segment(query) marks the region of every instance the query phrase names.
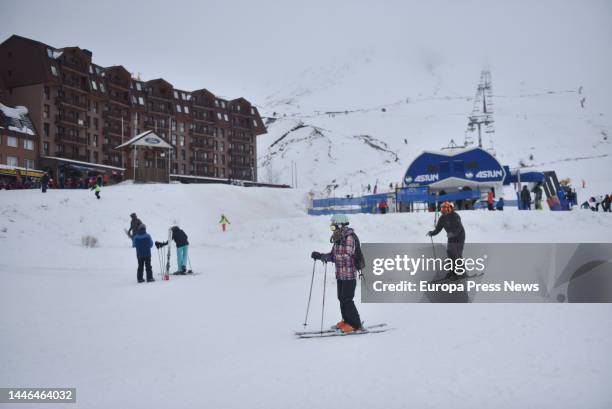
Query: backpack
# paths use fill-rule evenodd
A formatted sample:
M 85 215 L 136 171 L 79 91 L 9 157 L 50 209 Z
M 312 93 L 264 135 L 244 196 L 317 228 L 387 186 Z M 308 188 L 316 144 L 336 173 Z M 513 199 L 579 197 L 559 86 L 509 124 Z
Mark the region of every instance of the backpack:
M 365 261 L 358 236 L 354 233 L 351 234 L 353 235 L 355 242 L 355 251 L 353 256 L 354 260 L 354 265 L 356 269 L 357 270 L 361 272 L 361 271 L 365 266 Z

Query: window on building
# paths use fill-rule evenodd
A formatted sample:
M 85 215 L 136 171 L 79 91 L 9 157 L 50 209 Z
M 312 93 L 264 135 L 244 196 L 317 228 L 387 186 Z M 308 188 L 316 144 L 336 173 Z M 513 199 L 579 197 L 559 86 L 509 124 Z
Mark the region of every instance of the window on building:
M 49 154 L 49 144 L 48 142 L 44 142 L 43 145 L 43 154 L 46 156 L 50 155 Z
M 222 120 L 222 114 L 219 112 L 217 112 L 217 118 L 220 120 Z
M 185 164 L 182 164 L 181 169 L 181 174 L 185 174 L 186 167 Z
M 251 110 L 251 114 L 254 115 L 255 115 L 255 110 L 252 106 Z
M 186 160 L 186 152 L 185 150 L 181 150 L 181 156 L 182 160 Z
M 7 145 L 11 147 L 18 147 L 18 143 L 17 138 L 12 136 L 8 136 L 7 139 Z
M 50 115 L 50 106 L 46 104 L 44 104 L 43 109 L 43 118 L 45 119 L 49 119 Z
M 104 83 L 100 82 L 100 88 L 101 92 L 105 93 L 106 92 Z
M 97 92 L 98 88 L 96 81 L 91 81 L 92 89 L 96 90 Z
M 176 108 L 177 112 L 182 113 L 181 105 L 178 105 L 177 103 Z
M 226 114 L 224 114 L 224 117 L 225 121 L 229 121 L 228 115 Z
M 175 99 L 179 99 L 179 95 L 178 91 L 174 90 L 173 95 L 174 93 L 174 97 Z
M 99 163 L 99 153 L 96 151 L 93 152 L 93 157 L 94 157 L 93 159 L 94 163 Z M 95 135 L 94 138 L 97 138 Z
M 97 117 L 96 119 L 95 117 L 93 118 L 94 128 L 96 130 L 98 130 L 99 125 L 99 121 Z
M 180 146 L 184 146 L 185 144 L 185 137 L 182 135 L 181 134 L 179 141 L 180 139 Z
M 30 159 L 25 159 L 24 161 L 25 163 L 25 167 L 28 169 L 35 169 L 35 161 Z
M 24 149 L 29 150 L 34 150 L 34 141 L 29 139 L 24 139 Z
M 139 104 L 144 106 L 145 102 L 144 104 L 144 98 L 141 96 L 139 96 L 138 99 Z
M 50 98 L 50 90 L 48 86 L 44 86 L 43 89 L 43 94 L 46 100 L 49 100 Z
M 8 166 L 18 167 L 18 161 L 17 157 L 11 156 L 7 156 L 7 162 L 6 162 Z
M 51 71 L 54 76 L 58 76 L 58 71 L 56 67 L 54 66 L 56 65 L 51 65 Z
M 177 123 L 179 124 L 179 128 L 180 132 L 185 132 L 185 123 L 181 122 Z
M 94 102 L 92 106 L 93 113 L 97 113 L 98 111 L 98 102 Z
M 99 146 L 98 145 L 98 135 L 93 135 L 92 144 L 95 147 Z
M 253 126 L 256 127 L 257 127 L 257 121 L 255 120 L 253 120 Z

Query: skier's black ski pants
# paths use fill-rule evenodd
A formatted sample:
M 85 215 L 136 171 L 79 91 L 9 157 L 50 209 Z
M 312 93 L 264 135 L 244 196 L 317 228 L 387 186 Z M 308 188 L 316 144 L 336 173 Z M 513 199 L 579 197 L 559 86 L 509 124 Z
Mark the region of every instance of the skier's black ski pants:
M 343 320 L 344 321 L 355 329 L 361 328 L 361 322 L 360 317 L 353 300 L 355 294 L 356 284 L 356 279 L 351 280 L 337 280 L 337 293 L 340 304 L 341 315 Z
M 456 259 L 462 258 L 464 246 L 464 241 L 448 241 L 447 246 L 447 254 L 448 258 L 453 260 L 453 266 L 454 264 Z
M 147 280 L 149 280 L 153 278 L 152 268 L 151 263 L 151 258 L 150 256 L 148 257 L 138 257 L 138 261 L 137 280 L 140 280 L 139 281 L 143 279 L 143 267 L 145 267 L 146 265 Z

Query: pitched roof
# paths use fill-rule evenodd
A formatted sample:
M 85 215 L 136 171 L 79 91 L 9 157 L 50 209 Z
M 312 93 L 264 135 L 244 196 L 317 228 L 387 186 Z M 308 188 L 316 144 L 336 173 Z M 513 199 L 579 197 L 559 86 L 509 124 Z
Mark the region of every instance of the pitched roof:
M 120 145 L 114 149 L 122 149 L 131 145 L 146 146 L 170 149 L 174 149 L 175 147 L 165 139 L 159 136 L 152 131 L 148 130 L 134 137 Z
M 6 106 L 0 103 L 0 127 L 12 131 L 26 134 L 34 136 L 36 134 L 35 129 L 28 115 L 28 109 L 22 106 L 18 106 L 14 108 Z

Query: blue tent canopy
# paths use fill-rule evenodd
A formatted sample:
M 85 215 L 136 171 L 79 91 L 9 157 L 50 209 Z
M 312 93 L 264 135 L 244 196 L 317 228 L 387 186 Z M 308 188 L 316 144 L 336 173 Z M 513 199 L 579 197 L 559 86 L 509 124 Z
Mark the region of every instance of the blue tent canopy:
M 405 185 L 409 187 L 416 187 L 429 186 L 433 188 L 444 188 L 462 186 L 472 186 L 501 184 L 506 176 L 506 171 L 493 155 L 483 149 L 476 147 L 467 149 L 452 149 L 447 152 L 434 152 L 426 151 L 421 154 L 409 165 L 404 178 Z

